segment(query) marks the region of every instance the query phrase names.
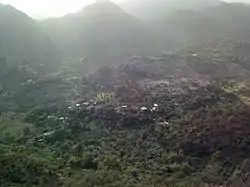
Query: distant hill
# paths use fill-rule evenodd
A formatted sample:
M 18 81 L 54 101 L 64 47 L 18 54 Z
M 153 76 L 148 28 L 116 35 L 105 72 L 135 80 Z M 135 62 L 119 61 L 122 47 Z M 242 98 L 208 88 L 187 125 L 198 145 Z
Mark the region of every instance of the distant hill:
M 222 4 L 224 2 L 217 0 L 125 0 L 127 1 L 122 1 L 118 4 L 125 10 L 132 15 L 138 18 L 143 19 L 150 20 L 159 19 L 163 19 L 170 14 L 176 11 L 181 10 L 192 10 L 197 11 L 213 6 L 218 6 Z
M 236 3 L 225 3 L 216 0 L 212 1 L 203 0 L 173 1 L 168 1 L 158 0 L 154 1 L 148 0 L 141 4 L 139 0 L 133 2 L 133 8 L 140 8 L 135 12 L 140 14 L 139 10 L 149 11 L 152 10 L 156 11 L 154 15 L 147 13 L 146 15 L 156 20 L 149 20 L 145 17 L 141 20 L 130 15 L 117 5 L 108 1 L 99 1 L 88 6 L 74 14 L 70 14 L 64 17 L 45 20 L 40 23 L 44 30 L 63 53 L 65 58 L 69 58 L 83 62 L 79 59 L 84 59 L 85 69 L 99 67 L 105 65 L 119 64 L 130 60 L 132 56 L 149 56 L 166 51 L 189 47 L 206 43 L 212 40 L 226 40 L 232 38 L 245 41 L 250 40 L 249 32 L 250 26 L 250 22 L 248 18 L 250 17 L 249 5 Z M 124 4 L 120 4 L 124 9 L 128 10 Z M 135 16 L 140 17 L 140 16 L 133 14 Z
M 216 0 L 190 0 L 184 1 L 178 0 L 174 1 L 170 0 L 147 0 L 141 3 L 141 0 L 129 1 L 125 4 L 119 3 L 123 8 L 107 0 L 102 1 L 98 1 L 82 9 L 81 11 L 58 18 L 53 18 L 41 21 L 36 21 L 30 18 L 25 14 L 10 6 L 0 5 L 0 58 L 5 58 L 8 65 L 27 65 L 37 67 L 46 65 L 53 66 L 57 66 L 57 62 L 63 61 L 71 65 L 71 62 L 81 63 L 86 70 L 91 70 L 106 65 L 118 64 L 129 61 L 134 56 L 150 56 L 166 51 L 171 51 L 197 45 L 202 46 L 202 44 L 214 40 L 227 40 L 232 38 L 236 41 L 241 41 L 248 42 L 250 39 L 250 6 L 245 4 L 235 3 L 226 3 Z M 128 9 L 128 5 L 138 10 L 130 15 Z M 139 13 L 143 13 L 145 16 L 141 17 Z M 143 20 L 136 18 L 140 16 Z M 147 17 L 152 18 L 148 21 Z
M 244 41 L 250 39 L 249 37 L 250 25 L 250 18 L 249 20 L 250 14 L 250 5 L 241 3 L 228 3 L 220 6 L 211 8 L 206 10 L 205 13 L 207 15 L 218 21 L 223 27 L 226 30 L 232 30 L 231 37 L 240 39 Z
M 29 65 L 33 67 L 48 65 L 51 65 L 59 60 L 59 55 L 53 43 L 41 30 L 36 21 L 32 19 L 22 12 L 9 5 L 5 5 L 1 4 L 0 7 L 0 57 L 6 59 L 9 66 L 16 65 Z
M 74 14 L 71 14 L 64 17 L 46 20 L 41 23 L 44 29 L 53 40 L 61 49 L 67 57 L 78 58 L 83 58 L 94 66 L 94 64 L 111 64 L 126 61 L 134 55 L 149 55 L 160 51 L 166 48 L 170 44 L 167 38 L 159 38 L 157 34 L 151 33 L 150 29 L 147 25 L 128 14 L 115 4 L 108 1 L 100 1 L 86 7 L 82 10 Z
M 222 5 L 216 6 L 211 7 L 197 11 L 191 10 L 182 10 L 176 11 L 161 21 L 157 22 L 157 26 L 162 33 L 165 33 L 166 37 L 171 38 L 177 42 L 180 48 L 185 48 L 188 46 L 200 45 L 208 42 L 214 40 L 218 40 L 222 41 L 225 40 L 232 39 L 239 42 L 248 42 L 250 39 L 249 30 L 250 32 L 250 6 L 245 4 L 233 3 L 223 3 Z

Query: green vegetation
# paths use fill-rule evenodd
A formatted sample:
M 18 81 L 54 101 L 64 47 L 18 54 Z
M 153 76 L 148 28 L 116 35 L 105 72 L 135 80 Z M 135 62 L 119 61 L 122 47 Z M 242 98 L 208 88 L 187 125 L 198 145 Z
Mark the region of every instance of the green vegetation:
M 128 14 L 116 5 L 108 1 L 101 1 L 88 6 L 77 13 L 38 22 L 10 6 L 0 5 L 0 187 L 101 187 L 143 187 L 147 186 L 162 187 L 199 187 L 216 186 L 245 187 L 250 186 L 249 173 L 250 138 L 249 77 L 250 73 L 249 58 L 249 41 L 247 32 L 249 28 L 249 7 L 245 5 L 202 1 L 190 10 L 175 12 L 173 17 L 163 18 L 154 23 L 139 20 Z M 161 52 L 178 48 L 177 52 Z M 239 18 L 244 18 L 244 22 L 238 23 Z M 163 4 L 154 4 L 163 8 Z
M 1 179 L 1 186 L 120 186 L 152 186 L 195 187 L 204 183 L 221 185 L 227 182 L 235 182 L 235 171 L 244 176 L 248 155 L 249 129 L 248 131 L 249 112 L 248 107 L 241 102 L 236 96 L 227 93 L 213 85 L 207 86 L 200 86 L 194 82 L 190 82 L 195 89 L 191 90 L 183 83 L 179 84 L 177 80 L 165 79 L 170 82 L 168 87 L 157 85 L 145 91 L 141 86 L 134 83 L 129 88 L 139 90 L 135 92 L 125 91 L 122 99 L 119 92 L 109 87 L 102 87 L 106 92 L 89 88 L 97 86 L 92 82 L 96 77 L 90 76 L 92 80 L 79 81 L 83 79 L 80 75 L 76 83 L 79 91 L 86 89 L 82 93 L 81 98 L 78 102 L 68 103 L 61 99 L 59 92 L 55 103 L 50 103 L 53 93 L 44 98 L 36 94 L 38 100 L 45 99 L 41 105 L 34 103 L 28 109 L 20 102 L 17 109 L 12 107 L 12 112 L 2 113 L 0 121 L 1 137 L 0 149 Z M 65 72 L 57 81 L 48 82 L 54 87 L 58 88 L 65 84 L 63 80 L 68 80 L 69 73 Z M 149 107 L 150 103 L 158 106 L 155 112 L 145 113 L 140 112 L 142 104 Z M 116 78 L 119 83 L 134 73 L 121 68 L 114 71 L 124 72 L 122 76 Z M 139 94 L 145 100 L 129 100 L 133 94 Z M 143 69 L 144 64 L 148 66 L 148 61 L 141 63 L 139 67 Z M 152 95 L 156 90 L 160 95 Z M 179 93 L 176 88 L 184 89 Z M 67 90 L 63 90 L 63 94 L 67 94 Z M 23 113 L 18 112 L 23 107 Z M 42 90 L 48 89 L 43 85 Z M 37 89 L 30 92 L 37 93 Z M 236 178 L 241 181 L 241 176 Z M 136 78 L 142 75 L 136 74 Z M 114 87 L 125 85 L 121 84 Z

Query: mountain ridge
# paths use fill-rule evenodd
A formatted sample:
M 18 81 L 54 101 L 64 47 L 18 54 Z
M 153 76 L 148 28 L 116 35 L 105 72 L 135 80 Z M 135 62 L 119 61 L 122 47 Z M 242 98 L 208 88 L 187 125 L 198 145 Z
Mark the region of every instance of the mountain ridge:
M 139 18 L 143 20 L 150 20 L 161 19 L 166 16 L 178 10 L 193 10 L 197 11 L 210 7 L 214 6 L 218 6 L 224 3 L 223 1 L 217 0 L 185 0 L 187 1 L 179 0 L 136 0 L 130 1 L 132 0 L 128 0 L 117 4 L 119 4 L 124 10 L 125 10 L 132 15 Z
M 168 17 L 163 16 L 156 21 L 151 21 L 141 20 L 129 14 L 122 8 L 118 5 L 109 1 L 105 1 L 97 2 L 87 6 L 78 12 L 57 18 L 52 18 L 41 21 L 35 21 L 23 13 L 10 6 L 2 5 L 0 14 L 7 11 L 6 15 L 1 16 L 2 25 L 7 25 L 2 27 L 2 42 L 7 44 L 2 46 L 0 56 L 6 56 L 12 61 L 40 61 L 39 64 L 44 64 L 43 60 L 48 64 L 54 64 L 49 62 L 66 60 L 71 57 L 77 61 L 84 58 L 85 66 L 98 67 L 109 64 L 119 64 L 130 60 L 132 56 L 136 56 L 154 55 L 161 52 L 183 48 L 216 39 L 223 40 L 229 37 L 233 37 L 243 41 L 249 37 L 248 31 L 250 27 L 250 23 L 247 18 L 250 16 L 249 11 L 250 9 L 248 5 L 237 3 L 225 3 L 216 0 L 212 2 L 204 0 L 200 1 L 195 1 L 191 0 L 193 3 L 198 2 L 198 10 L 189 9 L 177 10 L 172 14 L 168 14 Z M 16 21 L 15 24 L 6 22 L 6 17 L 12 18 Z M 166 7 L 156 1 L 148 0 L 164 9 Z M 19 32 L 12 32 L 18 29 L 22 22 L 26 23 Z M 10 55 L 11 51 L 18 55 L 14 58 Z M 18 45 L 17 40 L 25 39 Z M 22 45 L 24 45 L 28 50 L 24 51 Z M 158 0 L 162 3 L 171 2 Z M 245 20 L 239 23 L 239 19 Z M 58 57 L 52 55 L 58 53 Z M 201 6 L 202 2 L 206 2 Z M 11 45 L 14 45 L 13 50 Z M 207 7 L 201 9 L 200 7 Z M 142 6 L 148 6 L 147 4 Z
M 4 5 L 0 7 L 0 25 L 1 23 L 0 31 L 0 56 L 5 57 L 10 64 L 14 64 L 27 65 L 27 64 L 36 66 L 40 63 L 41 64 L 53 65 L 53 62 L 57 61 L 55 56 L 57 52 L 51 41 L 41 30 L 36 21 L 31 18 L 24 13 L 20 11 L 9 5 Z M 38 62 L 32 62 L 36 60 Z
M 160 50 L 159 47 L 151 42 L 155 36 L 147 30 L 147 25 L 132 16 L 128 14 L 115 4 L 111 2 L 98 2 L 84 8 L 84 9 L 74 14 L 55 19 L 46 20 L 42 22 L 43 26 L 48 34 L 53 34 L 49 36 L 56 41 L 62 42 L 60 44 L 66 53 L 69 52 L 69 56 L 73 56 L 79 58 L 83 57 L 86 59 L 90 59 L 91 63 L 100 63 L 101 61 L 105 64 L 110 63 L 117 63 L 117 61 L 128 61 L 133 55 L 141 55 L 152 54 Z M 67 38 L 68 34 L 66 33 L 71 33 L 71 38 Z M 152 44 L 157 47 L 150 47 Z M 97 57 L 98 53 L 101 57 Z M 53 36 L 54 33 L 58 33 L 57 34 Z

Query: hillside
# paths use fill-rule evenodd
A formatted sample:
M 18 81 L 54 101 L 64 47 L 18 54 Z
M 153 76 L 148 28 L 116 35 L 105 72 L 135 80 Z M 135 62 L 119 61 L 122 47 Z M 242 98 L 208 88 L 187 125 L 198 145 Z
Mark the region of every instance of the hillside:
M 171 45 L 168 38 L 160 39 L 157 34 L 150 32 L 147 25 L 126 13 L 118 6 L 108 1 L 97 2 L 84 8 L 82 11 L 61 18 L 45 20 L 41 23 L 48 34 L 58 45 L 67 57 L 77 58 L 78 59 L 83 58 L 92 66 L 97 66 L 94 64 L 112 64 L 129 60 L 133 55 L 145 55 L 156 54 L 156 52 L 166 49 Z
M 188 6 L 182 4 L 182 10 L 175 8 L 167 16 L 161 15 L 157 16 L 158 21 L 142 21 L 130 15 L 117 5 L 108 1 L 104 1 L 97 2 L 84 8 L 79 12 L 59 18 L 55 18 L 37 22 L 31 19 L 23 13 L 10 6 L 1 5 L 1 25 L 3 25 L 1 35 L 1 45 L 0 56 L 7 59 L 9 65 L 13 63 L 27 64 L 35 66 L 54 65 L 54 62 L 75 63 L 84 63 L 86 72 L 108 64 L 119 64 L 127 61 L 134 56 L 144 56 L 153 55 L 165 51 L 172 51 L 178 49 L 202 44 L 214 40 L 224 41 L 232 38 L 239 41 L 248 41 L 250 25 L 249 20 L 249 6 L 244 4 L 232 3 L 222 3 L 218 1 L 205 1 L 199 1 L 185 2 Z M 155 6 L 159 6 L 165 13 L 169 7 L 161 3 L 175 5 L 167 1 L 147 1 L 143 6 L 149 6 L 156 11 Z M 144 10 L 150 10 L 150 8 L 140 8 Z M 136 1 L 132 6 L 136 8 Z M 159 14 L 161 9 L 157 9 Z
M 130 15 L 117 5 L 108 1 L 100 1 L 86 7 L 79 12 L 62 17 L 45 20 L 39 23 L 45 32 L 64 55 L 64 60 L 68 63 L 73 60 L 77 63 L 84 63 L 86 71 L 92 70 L 105 65 L 118 64 L 129 60 L 133 56 L 141 56 L 154 55 L 160 52 L 167 51 L 172 51 L 178 49 L 184 49 L 188 47 L 198 45 L 214 40 L 224 41 L 232 38 L 241 41 L 249 41 L 249 36 L 248 31 L 250 28 L 249 20 L 247 19 L 249 12 L 249 6 L 244 4 L 232 3 L 223 3 L 219 1 L 198 1 L 186 2 L 187 6 L 182 6 L 182 10 L 173 7 L 173 11 L 168 11 L 168 6 L 161 3 L 171 3 L 164 1 L 148 1 L 150 8 L 142 8 L 142 10 L 148 10 L 153 9 L 160 13 L 160 9 L 152 8 L 159 5 L 163 12 L 168 12 L 168 16 L 160 15 L 153 21 L 140 20 Z M 147 7 L 147 2 L 142 4 Z M 239 23 L 239 19 L 244 21 Z M 136 7 L 135 3 L 132 7 Z
M 250 58 L 248 53 L 249 43 L 239 44 L 230 41 L 223 43 L 215 43 L 188 51 L 168 54 L 164 53 L 153 57 L 138 57 L 129 62 L 117 66 L 105 67 L 87 76 L 66 71 L 47 78 L 32 77 L 33 82 L 28 81 L 23 87 L 21 94 L 13 95 L 13 101 L 18 102 L 18 108 L 10 108 L 6 111 L 1 109 L 0 126 L 1 130 L 0 137 L 0 162 L 2 166 L 0 170 L 0 183 L 2 187 L 27 185 L 58 186 L 130 186 L 134 187 L 147 186 L 199 187 L 208 185 L 238 187 L 242 185 L 248 186 L 250 181 L 244 177 L 249 174 L 249 113 L 249 97 L 250 74 L 248 62 Z M 0 98 L 5 100 L 6 94 L 1 90 Z M 33 95 L 36 102 L 29 103 Z M 47 93 L 45 98 L 42 93 Z M 19 101 L 20 95 L 23 102 Z
M 250 38 L 248 32 L 250 28 L 249 16 L 250 6 L 245 4 L 233 3 L 225 3 L 219 6 L 207 8 L 199 11 L 187 10 L 180 10 L 173 13 L 163 20 L 153 23 L 159 29 L 161 33 L 167 37 L 171 38 L 178 43 L 179 47 L 184 49 L 191 46 L 201 45 L 214 40 L 225 41 L 232 39 L 235 41 L 248 42 Z
M 145 20 L 152 20 L 163 19 L 165 18 L 176 11 L 181 10 L 190 10 L 197 11 L 210 7 L 214 6 L 218 6 L 224 2 L 217 0 L 184 0 L 186 1 L 178 0 L 126 0 L 128 1 L 123 1 L 119 2 L 118 0 L 118 3 L 123 9 L 132 15 L 138 18 Z
M 56 62 L 61 61 L 58 59 L 59 55 L 57 51 L 55 46 L 48 36 L 43 33 L 39 27 L 36 22 L 20 11 L 11 6 L 7 5 L 1 5 L 0 8 L 0 57 L 5 58 L 8 62 L 9 66 L 20 64 L 18 65 L 28 65 L 31 67 L 38 68 L 40 66 L 45 64 L 52 67 Z
M 243 41 L 248 39 L 249 35 L 248 32 L 250 28 L 250 23 L 249 19 L 248 19 L 250 15 L 249 11 L 250 9 L 250 5 L 246 4 L 236 3 L 229 3 L 218 7 L 214 7 L 205 11 L 206 15 L 208 15 L 212 17 L 217 20 L 220 24 L 222 24 L 225 29 L 229 29 L 232 31 L 231 36 L 231 38 L 235 38 L 240 39 Z

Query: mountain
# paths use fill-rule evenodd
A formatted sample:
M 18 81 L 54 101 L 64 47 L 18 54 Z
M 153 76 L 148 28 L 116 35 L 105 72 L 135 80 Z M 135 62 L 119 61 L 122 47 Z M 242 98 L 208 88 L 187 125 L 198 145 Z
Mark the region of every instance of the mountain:
M 53 43 L 41 30 L 36 21 L 32 19 L 22 12 L 9 5 L 1 5 L 0 8 L 0 57 L 7 59 L 8 66 L 19 65 L 28 65 L 32 67 L 44 66 L 45 64 L 50 65 L 58 61 L 59 55 Z
M 176 11 L 177 10 L 196 10 L 194 11 L 200 10 L 213 6 L 217 6 L 221 4 L 222 4 L 222 2 L 218 0 L 184 0 L 186 1 L 180 0 L 127 0 L 125 1 L 121 1 L 119 4 L 122 8 L 132 15 L 138 18 L 148 20 L 161 19 Z
M 44 31 L 64 55 L 64 61 L 72 63 L 72 58 L 75 63 L 83 62 L 85 70 L 91 70 L 106 65 L 119 64 L 130 60 L 132 56 L 150 56 L 165 51 L 170 51 L 191 46 L 200 45 L 215 40 L 225 40 L 233 38 L 235 40 L 248 41 L 250 37 L 248 33 L 250 28 L 249 15 L 250 9 L 248 5 L 237 3 L 225 3 L 217 0 L 209 1 L 205 0 L 171 1 L 166 1 L 160 0 L 154 1 L 148 0 L 141 4 L 139 0 L 135 0 L 132 5 L 130 1 L 125 1 L 134 8 L 139 8 L 133 13 L 132 11 L 133 16 L 127 13 L 129 9 L 123 4 L 119 4 L 121 7 L 109 1 L 98 1 L 84 8 L 79 12 L 62 17 L 49 19 L 39 22 Z M 156 12 L 147 12 L 144 16 L 139 16 L 140 10 L 151 11 L 151 10 Z M 146 15 L 155 20 L 147 20 Z M 135 17 L 140 17 L 145 20 L 142 20 Z M 240 22 L 237 20 L 244 20 Z
M 81 11 L 58 18 L 53 18 L 41 21 L 35 21 L 23 13 L 10 6 L 0 5 L 0 57 L 6 59 L 8 65 L 27 65 L 35 67 L 46 66 L 57 66 L 59 61 L 62 59 L 68 64 L 83 62 L 84 69 L 91 70 L 100 66 L 118 64 L 128 61 L 134 56 L 148 56 L 167 51 L 204 43 L 213 40 L 226 40 L 233 37 L 235 40 L 248 41 L 249 39 L 250 22 L 248 18 L 250 17 L 250 6 L 245 4 L 235 3 L 225 3 L 215 0 L 210 1 L 204 0 L 170 1 L 172 0 L 148 0 L 143 3 L 139 0 L 131 1 L 126 1 L 126 3 L 120 3 L 120 7 L 110 1 L 107 0 L 103 1 L 98 1 L 82 9 Z M 147 16 L 158 21 L 147 21 Z M 130 11 L 129 6 L 133 7 L 134 12 Z M 146 16 L 139 16 L 140 12 Z M 141 20 L 135 17 L 140 17 L 145 20 Z M 127 13 L 131 12 L 134 16 Z
M 246 37 L 249 37 L 250 23 L 249 16 L 250 18 L 250 5 L 241 3 L 228 3 L 220 6 L 211 8 L 206 10 L 204 13 L 209 16 L 210 16 L 215 20 L 217 20 L 222 26 L 223 24 L 224 29 L 228 29 L 233 30 L 231 38 L 236 37 L 242 40 L 246 40 Z
M 91 66 L 95 66 L 95 64 L 112 64 L 125 61 L 135 55 L 149 55 L 165 49 L 164 45 L 169 45 L 168 39 L 161 39 L 155 34 L 150 32 L 150 27 L 139 20 L 128 14 L 117 5 L 109 1 L 100 1 L 86 7 L 82 10 L 74 14 L 71 14 L 64 17 L 46 20 L 40 23 L 47 33 L 60 48 L 64 53 L 67 58 L 85 59 L 85 61 L 90 62 Z
M 162 37 L 167 37 L 171 38 L 178 43 L 179 48 L 187 48 L 185 47 L 190 46 L 201 45 L 216 40 L 221 41 L 232 40 L 240 42 L 248 42 L 250 39 L 249 31 L 250 29 L 250 23 L 249 19 L 250 15 L 250 6 L 245 4 L 235 3 L 224 3 L 220 5 L 200 10 L 180 10 L 176 11 L 165 18 L 158 21 L 155 25 L 159 29 L 162 34 Z

